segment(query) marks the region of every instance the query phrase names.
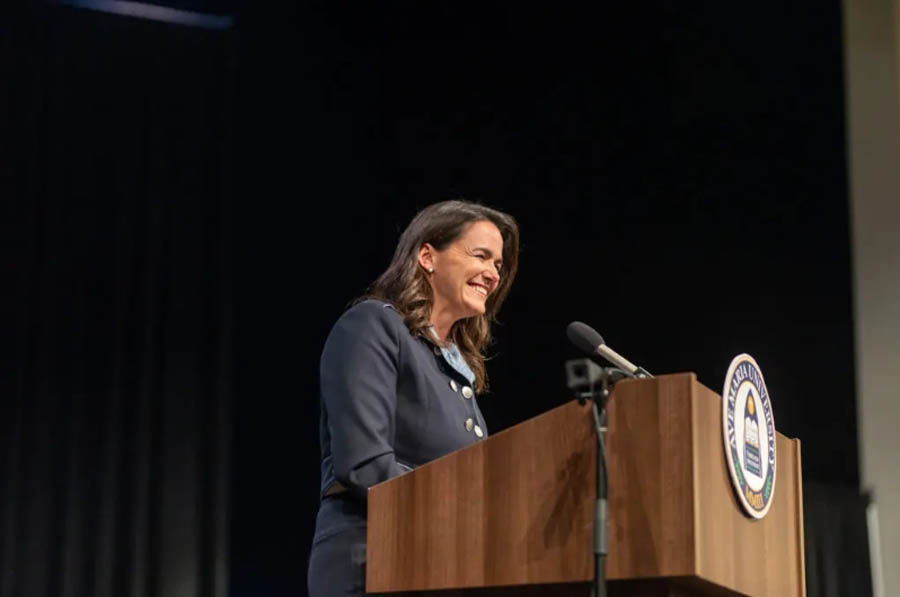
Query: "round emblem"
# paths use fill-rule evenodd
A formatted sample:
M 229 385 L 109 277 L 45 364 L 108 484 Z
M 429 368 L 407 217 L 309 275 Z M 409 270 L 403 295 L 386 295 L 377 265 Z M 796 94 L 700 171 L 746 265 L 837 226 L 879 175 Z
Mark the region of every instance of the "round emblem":
M 775 487 L 776 464 L 775 428 L 770 400 L 761 371 L 755 360 L 749 354 L 740 354 L 732 360 L 724 383 L 722 417 L 724 446 L 730 474 L 734 488 L 747 514 L 757 519 L 763 518 L 771 505 Z

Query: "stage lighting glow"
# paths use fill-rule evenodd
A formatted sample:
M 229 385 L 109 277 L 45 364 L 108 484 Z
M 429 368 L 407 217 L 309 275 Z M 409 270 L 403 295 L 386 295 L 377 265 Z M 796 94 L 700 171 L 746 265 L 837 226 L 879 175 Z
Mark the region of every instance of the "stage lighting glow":
M 234 17 L 227 15 L 216 15 L 179 9 L 153 4 L 123 0 L 59 0 L 60 4 L 69 5 L 96 11 L 181 25 L 211 29 L 228 29 L 234 25 Z

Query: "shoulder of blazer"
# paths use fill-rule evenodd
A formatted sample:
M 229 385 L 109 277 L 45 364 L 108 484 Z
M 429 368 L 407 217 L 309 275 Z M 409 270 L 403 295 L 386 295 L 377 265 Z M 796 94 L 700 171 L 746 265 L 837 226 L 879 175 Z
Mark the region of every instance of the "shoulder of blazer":
M 343 313 L 336 326 L 341 325 L 346 329 L 353 330 L 359 330 L 366 329 L 372 331 L 380 330 L 391 335 L 398 341 L 403 341 L 404 333 L 409 334 L 408 330 L 402 316 L 391 304 L 375 299 L 367 299 L 352 306 Z

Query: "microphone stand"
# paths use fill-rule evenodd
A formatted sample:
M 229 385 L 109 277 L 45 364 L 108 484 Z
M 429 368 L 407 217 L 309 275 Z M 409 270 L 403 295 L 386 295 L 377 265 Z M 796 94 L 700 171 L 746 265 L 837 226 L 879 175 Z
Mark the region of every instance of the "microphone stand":
M 607 590 L 605 572 L 605 562 L 607 554 L 607 504 L 608 496 L 607 473 L 605 454 L 606 408 L 610 393 L 610 389 L 618 380 L 635 376 L 619 368 L 603 367 L 599 377 L 600 389 L 595 391 L 592 384 L 588 392 L 578 393 L 578 400 L 583 405 L 587 399 L 591 400 L 597 440 L 596 451 L 596 496 L 594 520 L 594 563 L 595 573 L 591 597 L 607 597 Z

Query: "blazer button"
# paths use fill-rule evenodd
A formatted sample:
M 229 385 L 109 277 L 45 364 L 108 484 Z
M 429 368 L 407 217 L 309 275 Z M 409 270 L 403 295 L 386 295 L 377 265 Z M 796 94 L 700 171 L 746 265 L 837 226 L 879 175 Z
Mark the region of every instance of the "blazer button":
M 473 430 L 474 422 L 472 418 L 468 418 L 465 422 L 465 427 L 467 431 L 471 431 Z
M 450 380 L 449 384 L 451 389 L 455 392 L 457 392 L 458 391 L 458 387 L 455 381 L 454 380 Z
M 470 399 L 473 397 L 473 393 L 472 389 L 468 386 L 463 386 L 462 391 L 463 398 Z
M 437 356 L 441 356 L 442 354 L 442 353 L 439 347 L 435 346 L 433 349 L 435 355 Z
M 483 433 L 482 429 L 478 425 L 474 425 L 474 432 L 475 434 L 478 438 L 482 438 L 484 434 Z

